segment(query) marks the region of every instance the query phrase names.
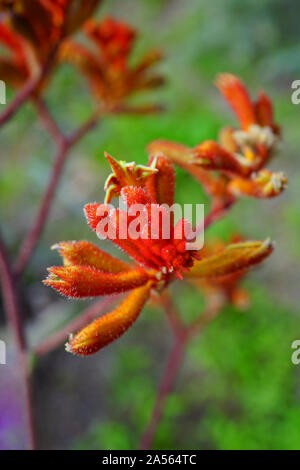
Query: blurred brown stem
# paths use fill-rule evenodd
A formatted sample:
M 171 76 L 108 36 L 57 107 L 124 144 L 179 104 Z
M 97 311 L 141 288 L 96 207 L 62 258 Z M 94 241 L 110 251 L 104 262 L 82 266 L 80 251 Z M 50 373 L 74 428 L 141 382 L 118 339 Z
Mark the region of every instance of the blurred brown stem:
M 204 230 L 206 229 L 215 222 L 219 220 L 225 216 L 230 208 L 234 205 L 235 201 L 234 199 L 233 199 L 226 202 L 225 202 L 221 205 L 219 205 L 212 209 L 209 214 L 205 217 L 204 222 Z
M 64 140 L 64 136 L 58 125 L 54 119 L 51 115 L 45 102 L 41 97 L 34 97 L 32 100 L 35 106 L 38 115 L 47 131 L 52 138 L 54 142 L 59 143 Z
M 19 362 L 20 374 L 23 381 L 26 425 L 28 438 L 28 446 L 31 451 L 35 448 L 35 429 L 33 411 L 32 391 L 31 390 L 30 372 L 27 357 L 25 340 L 21 320 L 18 302 L 18 294 L 16 284 L 10 268 L 10 265 L 4 243 L 0 236 L 0 271 L 2 292 L 7 319 L 14 334 L 19 358 Z
M 29 78 L 26 82 L 16 95 L 13 101 L 7 106 L 5 110 L 0 116 L 0 128 L 4 125 L 13 117 L 23 104 L 25 102 L 29 99 L 42 83 L 49 72 L 52 66 L 54 61 L 60 44 L 60 39 L 55 45 L 52 50 L 49 54 L 48 58 L 44 65 L 41 69 L 39 75 Z
M 144 450 L 148 450 L 151 448 L 154 437 L 162 417 L 167 399 L 173 389 L 178 371 L 181 365 L 184 356 L 186 345 L 187 336 L 186 335 L 177 338 L 169 354 L 163 375 L 160 385 L 159 385 L 155 402 L 151 417 L 145 431 L 142 436 L 139 448 Z
M 216 299 L 216 302 L 210 304 L 200 316 L 188 327 L 183 326 L 179 318 L 180 324 L 178 328 L 178 314 L 175 312 L 171 313 L 170 309 L 172 305 L 169 297 L 165 303 L 165 307 L 168 318 L 171 318 L 171 326 L 174 325 L 174 317 L 176 321 L 177 328 L 172 330 L 175 334 L 175 342 L 168 356 L 166 364 L 160 384 L 157 393 L 154 406 L 147 426 L 141 438 L 139 448 L 145 450 L 149 450 L 152 445 L 157 429 L 162 418 L 168 397 L 173 391 L 177 375 L 186 351 L 187 346 L 193 337 L 200 333 L 220 312 L 223 305 L 223 299 Z
M 98 124 L 100 116 L 99 112 L 95 112 L 87 121 L 69 136 L 63 136 L 58 129 L 57 125 L 54 129 L 53 121 L 48 112 L 44 103 L 39 102 L 38 106 L 43 115 L 43 120 L 47 122 L 47 126 L 51 132 L 56 134 L 58 141 L 58 149 L 47 187 L 42 199 L 41 203 L 34 221 L 29 231 L 25 237 L 21 246 L 15 267 L 15 271 L 16 275 L 21 275 L 30 259 L 35 249 L 43 230 L 48 217 L 55 194 L 65 163 L 70 151 L 85 134 Z
M 173 301 L 172 296 L 168 290 L 166 290 L 162 293 L 161 298 L 162 302 L 167 318 L 172 329 L 175 337 L 181 336 L 181 334 L 185 332 L 185 327 L 175 306 Z

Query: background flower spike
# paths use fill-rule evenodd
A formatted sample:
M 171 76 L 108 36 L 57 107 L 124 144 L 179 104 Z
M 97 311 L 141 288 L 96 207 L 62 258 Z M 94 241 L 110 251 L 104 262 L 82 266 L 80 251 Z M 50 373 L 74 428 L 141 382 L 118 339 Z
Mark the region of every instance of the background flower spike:
M 242 129 L 247 130 L 250 125 L 256 123 L 256 119 L 255 110 L 250 98 L 250 97 L 246 88 L 240 79 L 234 75 L 229 73 L 218 74 L 215 83 L 233 110 L 237 117 L 239 122 Z

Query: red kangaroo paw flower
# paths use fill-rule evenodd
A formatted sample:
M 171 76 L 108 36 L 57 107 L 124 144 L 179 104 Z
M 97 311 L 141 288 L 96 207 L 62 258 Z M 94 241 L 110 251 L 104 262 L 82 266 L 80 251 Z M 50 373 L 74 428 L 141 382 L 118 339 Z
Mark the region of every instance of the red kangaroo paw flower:
M 64 43 L 61 53 L 61 60 L 70 62 L 80 69 L 87 80 L 94 95 L 109 109 L 118 111 L 124 104 L 125 99 L 137 91 L 147 89 L 152 89 L 163 84 L 165 80 L 159 75 L 151 74 L 150 69 L 163 57 L 159 51 L 151 51 L 135 65 L 131 66 L 130 56 L 134 45 L 136 34 L 135 30 L 126 24 L 108 17 L 100 21 L 91 21 L 87 22 L 84 29 L 88 38 L 94 44 L 84 43 L 80 44 L 69 41 Z M 144 108 L 151 112 L 158 108 L 150 104 Z M 143 110 L 142 106 L 136 108 L 137 112 Z
M 96 268 L 98 270 L 110 273 L 116 273 L 130 270 L 131 269 L 130 265 L 114 257 L 98 248 L 97 246 L 92 243 L 85 241 L 68 241 L 66 242 L 61 242 L 53 246 L 52 249 L 57 249 L 62 257 L 65 266 L 74 265 L 82 265 Z
M 128 163 L 124 162 L 120 162 L 115 159 L 105 152 L 104 154 L 110 165 L 112 169 L 112 172 L 107 179 L 105 183 L 104 190 L 106 191 L 106 195 L 105 202 L 109 203 L 114 196 L 119 196 L 123 188 L 129 186 L 140 187 L 144 187 L 146 179 L 159 171 L 152 165 L 151 166 L 137 165 L 133 162 Z
M 93 354 L 117 339 L 127 331 L 137 319 L 150 294 L 151 286 L 151 281 L 144 286 L 133 290 L 125 300 L 114 310 L 91 323 L 73 337 L 71 336 L 66 346 L 66 350 L 77 355 L 86 356 Z
M 125 272 L 112 274 L 99 271 L 97 269 L 86 266 L 69 266 L 63 267 L 55 266 L 48 269 L 50 275 L 43 283 L 55 289 L 63 295 L 74 298 L 90 297 L 106 295 L 128 291 L 140 286 L 146 284 L 149 279 L 147 272 L 141 269 L 133 269 Z
M 166 157 L 174 164 L 182 168 L 193 176 L 194 179 L 202 184 L 207 193 L 217 197 L 225 195 L 226 189 L 224 186 L 223 182 L 216 178 L 213 174 L 206 171 L 200 167 L 190 163 L 193 157 L 194 149 L 175 142 L 164 140 L 157 140 L 152 142 L 147 146 L 147 150 L 150 155 L 154 155 L 158 153 L 162 153 Z
M 242 175 L 247 175 L 251 173 L 252 169 L 247 160 L 238 157 L 222 148 L 220 145 L 213 141 L 206 141 L 198 145 L 194 150 L 194 154 L 191 163 L 193 163 L 209 170 L 221 170 L 232 173 Z

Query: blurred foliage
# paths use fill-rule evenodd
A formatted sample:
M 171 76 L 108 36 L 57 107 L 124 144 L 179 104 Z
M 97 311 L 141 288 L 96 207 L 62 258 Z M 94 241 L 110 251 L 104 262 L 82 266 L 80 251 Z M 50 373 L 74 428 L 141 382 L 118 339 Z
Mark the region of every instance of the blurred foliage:
M 229 449 L 298 449 L 300 440 L 299 417 L 299 377 L 295 376 L 296 366 L 291 363 L 291 346 L 299 321 L 289 310 L 272 302 L 264 290 L 250 284 L 253 305 L 245 314 L 228 307 L 217 320 L 210 325 L 201 337 L 195 338 L 190 347 L 174 393 L 169 397 L 164 418 L 160 425 L 155 442 L 154 448 L 159 449 L 179 448 L 184 449 L 206 448 Z M 152 408 L 154 397 L 155 381 L 148 372 L 153 367 L 163 367 L 158 363 L 152 362 L 148 345 L 128 346 L 122 350 L 112 375 L 111 392 L 108 405 L 109 420 L 94 424 L 86 436 L 78 441 L 75 447 L 93 449 L 134 449 Z M 188 302 L 194 309 L 199 301 L 196 294 L 189 292 Z M 182 299 L 181 303 L 188 307 Z
M 218 72 L 229 71 L 241 75 L 254 91 L 264 87 L 274 99 L 277 115 L 284 128 L 285 150 L 273 165 L 290 175 L 290 187 L 284 196 L 275 201 L 242 200 L 228 217 L 211 228 L 207 236 L 217 235 L 227 239 L 234 230 L 255 238 L 270 236 L 278 242 L 274 257 L 251 275 L 247 285 L 252 297 L 252 305 L 244 314 L 228 308 L 190 347 L 174 393 L 170 397 L 155 442 L 155 448 L 282 449 L 300 449 L 299 369 L 291 363 L 291 342 L 300 336 L 299 281 L 300 244 L 298 235 L 300 226 L 299 197 L 299 107 L 290 104 L 291 82 L 300 76 L 298 19 L 300 14 L 300 3 L 296 0 L 230 0 L 210 2 L 202 0 L 110 0 L 99 9 L 131 22 L 141 31 L 137 55 L 150 46 L 162 46 L 167 54 L 162 69 L 168 79 L 168 86 L 148 98 L 167 105 L 167 113 L 145 117 L 123 116 L 104 120 L 98 130 L 88 135 L 71 156 L 43 239 L 27 273 L 27 299 L 33 307 L 34 317 L 30 324 L 30 334 L 34 343 L 75 314 L 86 304 L 63 301 L 40 285 L 46 267 L 58 261 L 57 255 L 48 249 L 57 240 L 85 238 L 97 242 L 86 225 L 82 211 L 84 203 L 103 199 L 103 184 L 109 171 L 103 156 L 104 150 L 121 159 L 143 163 L 146 157 L 145 147 L 152 139 L 167 138 L 192 146 L 207 138 L 215 138 L 221 125 L 233 123 L 233 118 L 211 83 Z M 94 358 L 79 362 L 62 351 L 51 357 L 50 373 L 42 373 L 43 363 L 37 367 L 37 386 L 40 418 L 44 425 L 40 435 L 45 448 L 73 447 L 83 449 L 134 449 L 148 420 L 171 339 L 160 310 L 147 308 L 133 329 L 124 338 Z M 30 105 L 26 105 L 2 133 L 2 146 L 0 198 L 1 219 L 6 221 L 3 228 L 14 253 L 33 213 L 46 182 L 53 152 L 45 133 L 36 121 Z M 91 105 L 90 96 L 83 80 L 68 67 L 62 67 L 52 83 L 46 98 L 53 113 L 64 129 L 72 129 L 90 113 Z M 193 289 L 177 284 L 174 294 L 185 321 L 190 321 L 201 309 L 203 302 Z M 187 175 L 179 169 L 176 198 L 179 203 L 209 202 L 201 188 Z M 51 406 L 58 397 L 65 402 L 63 412 L 69 413 L 57 430 Z M 81 381 L 84 392 L 76 390 L 75 381 Z

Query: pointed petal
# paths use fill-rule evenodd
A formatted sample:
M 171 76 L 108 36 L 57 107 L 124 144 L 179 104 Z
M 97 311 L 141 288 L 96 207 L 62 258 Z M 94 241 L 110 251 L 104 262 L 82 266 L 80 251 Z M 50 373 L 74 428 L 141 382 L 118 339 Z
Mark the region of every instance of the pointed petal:
M 161 50 L 155 49 L 154 49 L 147 52 L 135 68 L 133 69 L 132 74 L 133 77 L 140 75 L 151 67 L 158 62 L 161 61 L 164 56 Z
M 261 92 L 258 99 L 255 104 L 255 110 L 257 118 L 257 122 L 262 126 L 272 126 L 273 122 L 273 108 L 272 103 L 268 96 L 263 92 Z
M 93 267 L 101 271 L 112 273 L 127 271 L 132 268 L 128 264 L 114 257 L 98 248 L 97 246 L 92 243 L 85 241 L 69 241 L 65 242 L 61 242 L 53 246 L 52 249 L 57 249 L 62 257 L 65 266 L 74 265 L 81 265 Z
M 157 169 L 142 165 L 137 165 L 133 162 L 128 163 L 116 160 L 105 152 L 105 156 L 109 163 L 113 171 L 113 172 L 107 179 L 105 183 L 104 189 L 106 192 L 106 196 L 105 201 L 106 203 L 110 202 L 113 197 L 120 195 L 123 188 L 128 187 L 145 187 L 145 182 L 153 173 L 157 173 L 159 171 Z
M 191 156 L 191 149 L 188 147 L 178 143 L 161 139 L 159 139 L 152 142 L 147 146 L 147 150 L 149 155 L 153 155 L 162 154 L 164 155 L 172 161 L 179 166 L 184 163 L 189 163 Z
M 125 169 L 125 165 L 118 161 L 106 152 L 104 152 L 104 155 L 110 165 L 114 175 L 118 181 L 121 187 L 126 185 L 129 184 L 128 180 L 128 176 L 126 171 Z M 106 186 L 105 189 L 106 191 Z
M 173 166 L 169 160 L 161 154 L 154 156 L 150 157 L 149 162 L 149 166 L 155 165 L 154 166 L 158 171 L 158 172 L 149 177 L 146 182 L 146 187 L 152 198 L 153 202 L 160 204 L 166 204 L 170 207 L 174 204 L 175 184 L 175 171 Z
M 77 355 L 87 356 L 95 353 L 117 339 L 127 331 L 137 319 L 150 294 L 151 281 L 144 286 L 136 289 L 132 291 L 119 307 L 96 320 L 90 324 L 69 340 L 66 346 L 66 350 Z
M 225 249 L 214 255 L 195 262 L 193 266 L 185 276 L 195 278 L 213 278 L 227 275 L 252 266 L 259 263 L 273 252 L 273 245 L 269 238 L 263 242 L 261 241 L 252 241 L 239 243 L 228 245 Z
M 111 274 L 102 272 L 90 267 L 84 266 L 69 266 L 65 267 L 55 266 L 48 269 L 49 275 L 44 284 L 53 288 L 62 294 L 69 297 L 74 298 L 91 297 L 103 295 L 107 295 L 124 292 L 146 284 L 149 279 L 149 275 L 143 269 L 135 269 L 120 273 Z
M 256 123 L 256 118 L 255 111 L 250 98 L 247 90 L 239 78 L 229 73 L 225 73 L 218 76 L 215 83 L 218 88 L 233 110 L 237 117 L 239 121 L 240 125 L 242 129 L 247 130 L 248 126 L 252 124 Z
M 92 229 L 92 230 L 96 231 L 98 225 L 101 220 L 110 213 L 111 209 L 111 207 L 106 204 L 94 203 L 90 203 L 85 205 L 84 210 L 85 215 L 87 220 L 87 222 Z M 103 216 L 98 215 L 101 209 L 101 214 L 103 214 Z

